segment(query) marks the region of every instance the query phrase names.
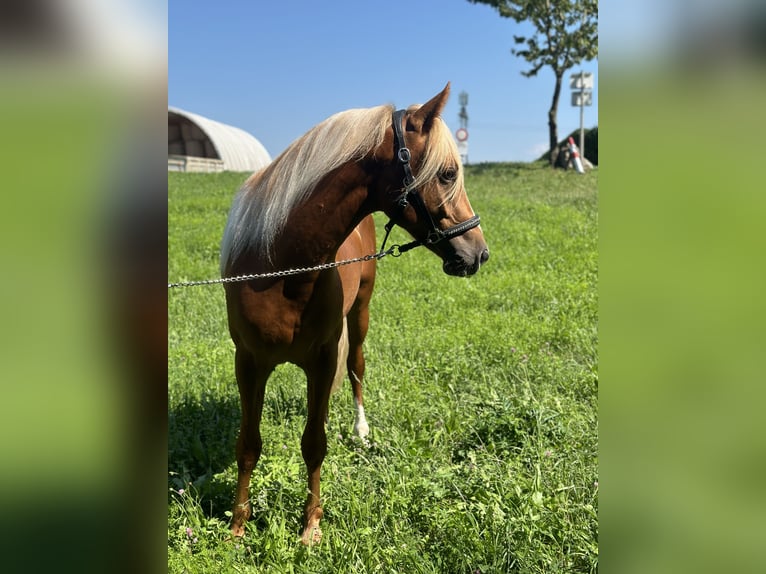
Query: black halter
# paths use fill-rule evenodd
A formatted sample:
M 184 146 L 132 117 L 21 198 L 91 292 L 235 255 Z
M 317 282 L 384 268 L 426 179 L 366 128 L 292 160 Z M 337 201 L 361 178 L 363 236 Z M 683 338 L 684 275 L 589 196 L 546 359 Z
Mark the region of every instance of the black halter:
M 409 203 L 414 207 L 419 217 L 430 225 L 430 229 L 425 239 L 419 239 L 398 248 L 398 252 L 404 252 L 420 245 L 433 245 L 443 240 L 452 238 L 461 235 L 480 224 L 480 218 L 477 214 L 467 220 L 444 230 L 438 229 L 417 188 L 413 186 L 415 180 L 410 165 L 411 154 L 406 145 L 402 129 L 402 120 L 407 110 L 399 110 L 393 113 L 393 122 L 396 150 L 396 157 L 402 165 L 404 173 L 402 193 L 396 201 L 397 214 L 385 225 L 386 232 L 381 250 L 385 249 L 385 244 L 392 229 L 396 223 L 394 219 L 399 219 Z

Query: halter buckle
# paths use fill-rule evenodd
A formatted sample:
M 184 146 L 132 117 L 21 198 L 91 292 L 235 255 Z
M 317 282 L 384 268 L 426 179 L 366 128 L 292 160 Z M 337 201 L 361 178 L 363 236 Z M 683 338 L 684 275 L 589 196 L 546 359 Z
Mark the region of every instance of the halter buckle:
M 398 158 L 401 163 L 409 163 L 411 159 L 411 155 L 410 150 L 406 147 L 401 147 L 398 151 Z
M 437 229 L 432 229 L 428 234 L 425 243 L 429 245 L 432 245 L 439 242 L 444 238 L 444 233 Z

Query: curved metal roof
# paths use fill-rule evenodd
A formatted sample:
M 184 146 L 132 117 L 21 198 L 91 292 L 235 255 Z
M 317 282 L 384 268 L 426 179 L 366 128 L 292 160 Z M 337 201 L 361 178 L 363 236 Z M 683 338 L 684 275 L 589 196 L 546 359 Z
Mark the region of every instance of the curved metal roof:
M 197 126 L 208 137 L 219 157 L 224 163 L 224 169 L 232 171 L 257 171 L 271 162 L 271 157 L 263 145 L 252 135 L 239 128 L 218 122 L 202 116 L 173 107 L 168 106 L 168 112 L 182 116 Z

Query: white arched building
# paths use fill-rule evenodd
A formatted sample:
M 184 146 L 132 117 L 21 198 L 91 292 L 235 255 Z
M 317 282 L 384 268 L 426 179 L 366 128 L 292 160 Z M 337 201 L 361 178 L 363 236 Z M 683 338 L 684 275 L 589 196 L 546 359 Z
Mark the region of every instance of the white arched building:
M 264 146 L 254 137 L 243 130 L 173 107 L 168 107 L 168 171 L 194 171 L 201 172 L 238 171 L 253 172 L 271 163 L 271 158 Z

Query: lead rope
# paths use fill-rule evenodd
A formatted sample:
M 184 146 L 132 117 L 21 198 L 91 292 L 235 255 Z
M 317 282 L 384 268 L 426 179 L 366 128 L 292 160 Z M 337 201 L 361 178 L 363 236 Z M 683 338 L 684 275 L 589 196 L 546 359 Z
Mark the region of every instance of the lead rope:
M 259 279 L 286 277 L 300 274 L 325 270 L 361 262 L 369 261 L 374 259 L 379 260 L 388 255 L 397 257 L 403 252 L 413 248 L 407 245 L 404 246 L 394 245 L 387 250 L 382 249 L 378 253 L 366 255 L 361 257 L 321 264 L 316 266 L 299 268 L 256 274 L 251 274 L 213 279 L 168 283 L 168 288 L 188 287 L 195 286 L 241 282 Z

